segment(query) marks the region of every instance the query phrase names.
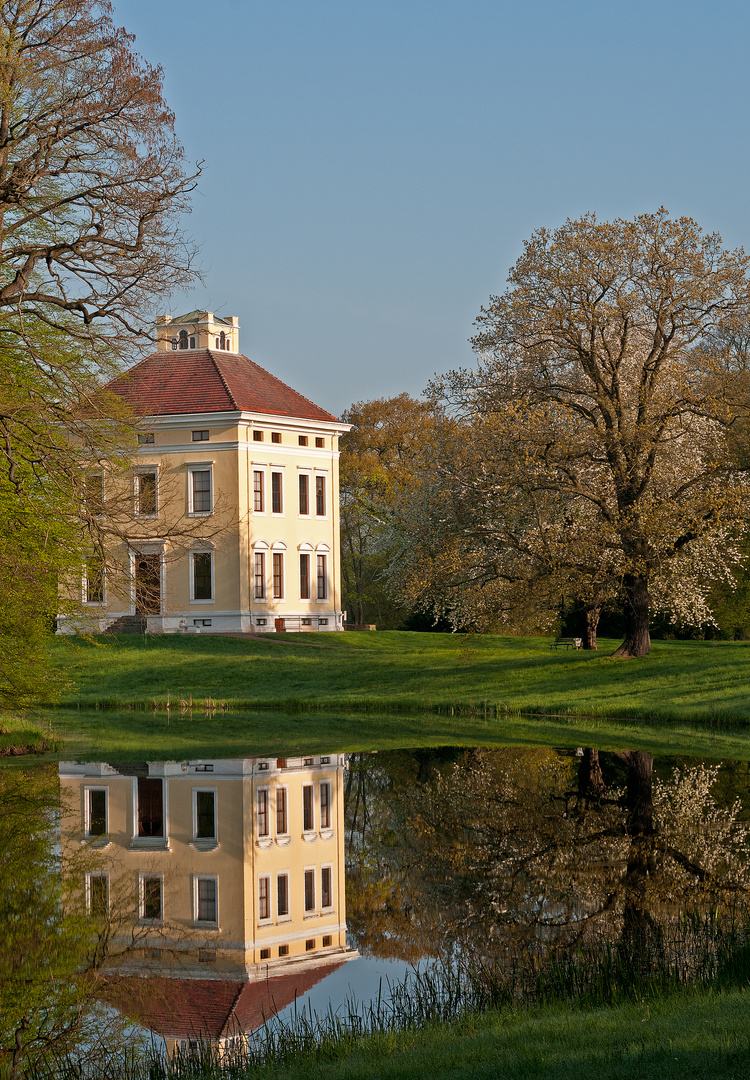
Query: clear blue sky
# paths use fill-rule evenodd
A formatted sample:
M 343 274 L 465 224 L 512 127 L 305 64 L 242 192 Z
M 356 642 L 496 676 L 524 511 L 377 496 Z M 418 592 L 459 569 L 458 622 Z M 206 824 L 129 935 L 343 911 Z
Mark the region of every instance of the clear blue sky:
M 116 19 L 136 35 L 136 47 L 148 60 L 164 66 L 166 94 L 189 158 L 204 160 L 204 173 L 187 228 L 201 247 L 206 286 L 187 297 L 173 297 L 172 314 L 197 306 L 240 317 L 242 351 L 336 414 L 354 401 L 422 390 L 433 373 L 470 363 L 472 322 L 490 293 L 498 292 L 531 231 L 592 210 L 604 219 L 667 207 L 721 233 L 727 246 L 750 246 L 749 48 L 750 4 L 736 0 L 619 0 L 462 0 L 115 0 Z

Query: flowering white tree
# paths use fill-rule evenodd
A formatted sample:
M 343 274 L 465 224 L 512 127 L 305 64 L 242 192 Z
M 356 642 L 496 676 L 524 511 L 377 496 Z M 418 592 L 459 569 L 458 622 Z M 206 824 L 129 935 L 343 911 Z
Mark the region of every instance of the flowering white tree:
M 521 596 L 542 595 L 546 605 L 563 596 L 582 600 L 591 611 L 617 596 L 624 603 L 627 636 L 614 656 L 643 656 L 650 650 L 649 615 L 656 606 L 681 618 L 707 619 L 706 595 L 711 581 L 728 576 L 740 557 L 733 540 L 744 529 L 750 507 L 747 458 L 748 368 L 746 353 L 716 331 L 747 312 L 749 263 L 744 251 L 725 251 L 718 235 L 705 235 L 692 219 L 671 219 L 664 209 L 629 221 L 598 222 L 593 214 L 532 235 L 509 277 L 510 288 L 481 311 L 473 343 L 480 362 L 474 370 L 452 372 L 432 385 L 433 396 L 461 423 L 462 438 L 435 455 L 413 513 L 404 517 L 402 556 L 409 563 L 406 587 L 416 599 L 431 592 L 455 611 L 507 613 Z

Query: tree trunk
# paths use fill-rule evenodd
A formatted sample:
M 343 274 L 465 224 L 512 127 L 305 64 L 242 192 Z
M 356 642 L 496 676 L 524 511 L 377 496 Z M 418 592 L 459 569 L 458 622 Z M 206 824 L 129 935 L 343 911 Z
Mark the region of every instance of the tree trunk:
M 649 629 L 649 614 L 650 602 L 647 576 L 626 574 L 623 581 L 626 600 L 625 606 L 626 626 L 625 640 L 612 655 L 613 658 L 627 658 L 647 656 L 651 649 Z
M 655 869 L 655 831 L 653 819 L 653 800 L 652 785 L 653 755 L 640 751 L 624 751 L 616 755 L 628 765 L 626 801 L 627 817 L 626 827 L 630 842 L 624 884 L 623 922 L 620 949 L 623 960 L 631 967 L 636 962 L 644 973 L 650 971 L 652 962 L 660 957 L 661 945 L 661 933 L 658 923 L 650 912 L 647 892 L 649 879 Z
M 576 810 L 579 815 L 583 815 L 591 803 L 597 804 L 606 794 L 607 790 L 599 760 L 599 750 L 586 748 L 580 760 L 577 782 L 577 799 Z
M 597 629 L 601 611 L 600 607 L 593 607 L 587 606 L 581 608 L 579 612 L 578 627 L 578 634 L 582 639 L 582 647 L 586 650 L 597 650 Z

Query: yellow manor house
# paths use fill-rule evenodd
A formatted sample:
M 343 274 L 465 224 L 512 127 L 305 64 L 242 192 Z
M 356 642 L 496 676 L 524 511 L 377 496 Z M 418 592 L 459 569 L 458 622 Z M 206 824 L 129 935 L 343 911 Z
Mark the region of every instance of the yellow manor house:
M 194 311 L 179 318 L 160 316 L 157 320 L 157 352 L 138 363 L 106 387 L 127 401 L 140 418 L 139 450 L 128 492 L 106 492 L 109 478 L 94 476 L 90 479 L 105 513 L 121 517 L 119 550 L 108 551 L 104 564 L 88 566 L 81 579 L 81 601 L 89 627 L 158 632 L 215 632 L 330 631 L 343 629 L 340 587 L 338 496 L 338 437 L 350 428 L 239 353 L 239 326 L 237 317 L 220 318 L 209 312 Z M 60 632 L 76 630 L 74 618 L 60 617 Z

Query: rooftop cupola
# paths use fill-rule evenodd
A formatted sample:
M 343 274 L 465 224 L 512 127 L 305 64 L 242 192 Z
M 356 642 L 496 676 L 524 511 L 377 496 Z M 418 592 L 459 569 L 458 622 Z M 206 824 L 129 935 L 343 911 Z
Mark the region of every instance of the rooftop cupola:
M 206 349 L 239 353 L 239 321 L 237 317 L 231 316 L 222 318 L 215 316 L 213 312 L 195 310 L 185 315 L 174 317 L 167 315 L 157 316 L 157 347 L 159 352 L 168 351 Z

